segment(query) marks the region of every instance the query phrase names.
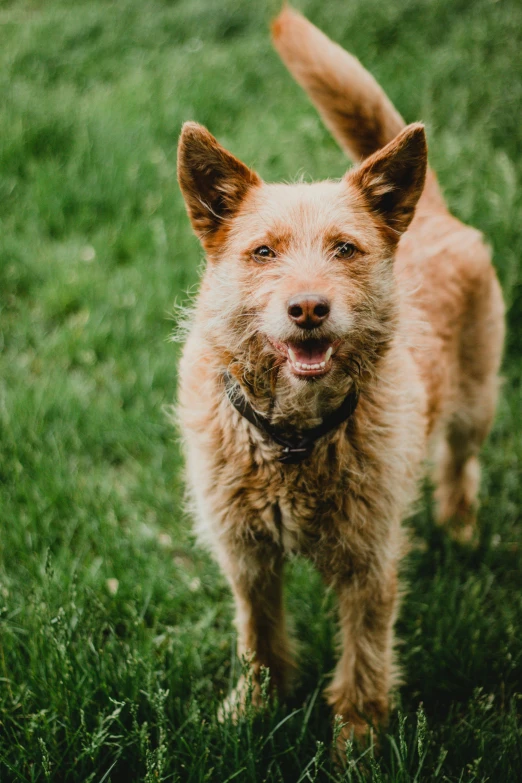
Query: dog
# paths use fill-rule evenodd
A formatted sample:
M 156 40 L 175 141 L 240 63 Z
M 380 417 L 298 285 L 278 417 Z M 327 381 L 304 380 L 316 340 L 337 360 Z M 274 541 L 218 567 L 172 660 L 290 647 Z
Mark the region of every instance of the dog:
M 407 125 L 363 65 L 288 6 L 273 23 L 274 46 L 295 79 L 306 91 L 335 138 L 357 164 L 339 181 L 270 185 L 220 145 L 207 129 L 191 121 L 183 126 L 178 149 L 178 179 L 192 226 L 206 253 L 207 261 L 180 364 L 178 413 L 186 457 L 186 480 L 199 538 L 209 546 L 228 580 L 235 600 L 239 656 L 249 656 L 254 693 L 242 677 L 224 706 L 236 716 L 244 706 L 247 691 L 259 701 L 261 669 L 268 667 L 272 685 L 283 692 L 295 663 L 285 624 L 282 590 L 284 561 L 293 552 L 309 558 L 338 597 L 341 652 L 325 697 L 344 723 L 340 741 L 352 736 L 363 741 L 369 729 L 385 724 L 400 675 L 394 652 L 394 627 L 399 599 L 398 565 L 406 546 L 401 524 L 411 511 L 430 454 L 434 454 L 437 519 L 459 541 L 474 540 L 479 472 L 478 453 L 493 421 L 504 332 L 504 307 L 500 288 L 482 235 L 450 215 L 428 162 L 424 125 Z

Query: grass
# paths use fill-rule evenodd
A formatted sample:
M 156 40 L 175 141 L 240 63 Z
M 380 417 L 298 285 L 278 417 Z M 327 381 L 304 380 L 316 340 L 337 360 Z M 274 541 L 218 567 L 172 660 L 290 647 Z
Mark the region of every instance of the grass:
M 320 692 L 334 661 L 335 605 L 316 574 L 300 559 L 288 565 L 287 602 L 301 641 L 301 678 L 290 701 L 248 715 L 237 727 L 216 722 L 217 706 L 237 674 L 229 592 L 215 565 L 194 543 L 182 508 L 181 457 L 164 409 L 175 399 L 177 347 L 168 342 L 173 308 L 197 283 L 201 252 L 190 231 L 175 180 L 175 147 L 181 121 L 196 118 L 267 179 L 340 176 L 347 162 L 271 50 L 266 26 L 277 5 L 233 0 L 75 1 L 4 1 L 0 3 L 0 503 L 0 781 L 192 781 L 394 781 L 515 781 L 522 767 L 522 725 L 521 372 L 519 349 L 522 340 L 521 205 L 522 7 L 517 0 L 400 0 L 298 0 L 302 11 L 360 57 L 375 74 L 408 120 L 423 119 L 428 127 L 432 159 L 454 213 L 483 230 L 491 242 L 509 309 L 504 388 L 495 428 L 484 451 L 480 548 L 471 553 L 446 540 L 433 526 L 429 498 L 411 523 L 418 543 L 404 567 L 411 586 L 399 622 L 405 682 L 379 757 L 351 749 L 349 766 L 343 774 L 331 763 L 332 726 Z

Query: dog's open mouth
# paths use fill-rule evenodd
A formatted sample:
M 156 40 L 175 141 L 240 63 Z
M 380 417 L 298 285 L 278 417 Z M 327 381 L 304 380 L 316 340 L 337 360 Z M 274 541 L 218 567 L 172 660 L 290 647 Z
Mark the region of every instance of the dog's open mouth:
M 340 339 L 333 342 L 327 339 L 310 339 L 302 341 L 294 341 L 282 342 L 272 339 L 270 341 L 276 350 L 286 358 L 292 373 L 302 377 L 315 377 L 326 374 L 331 368 L 333 356 L 340 343 Z

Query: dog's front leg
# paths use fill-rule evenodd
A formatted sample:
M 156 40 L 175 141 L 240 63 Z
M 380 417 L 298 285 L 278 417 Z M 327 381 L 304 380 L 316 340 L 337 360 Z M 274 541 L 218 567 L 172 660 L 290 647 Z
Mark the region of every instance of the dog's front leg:
M 238 657 L 252 661 L 250 665 L 252 682 L 249 687 L 248 677 L 242 676 L 233 692 L 223 705 L 223 712 L 229 712 L 235 716 L 244 708 L 247 695 L 251 691 L 253 704 L 260 703 L 260 680 L 261 666 L 270 669 L 270 685 L 280 691 L 284 690 L 292 660 L 286 630 L 283 601 L 283 559 L 281 550 L 271 543 L 250 541 L 239 546 L 235 546 L 227 551 L 225 560 L 221 559 L 235 599 L 236 616 L 235 620 L 238 636 Z
M 344 741 L 353 735 L 360 740 L 365 739 L 370 727 L 378 727 L 387 721 L 389 700 L 389 691 L 394 682 L 395 671 L 394 667 L 393 628 L 397 607 L 397 578 L 396 567 L 389 564 L 387 568 L 372 569 L 362 574 L 358 573 L 336 581 L 339 604 L 340 631 L 342 648 L 341 655 L 331 683 L 327 689 L 328 702 L 332 705 L 335 713 L 341 715 L 346 725 L 340 736 L 340 750 L 344 749 Z

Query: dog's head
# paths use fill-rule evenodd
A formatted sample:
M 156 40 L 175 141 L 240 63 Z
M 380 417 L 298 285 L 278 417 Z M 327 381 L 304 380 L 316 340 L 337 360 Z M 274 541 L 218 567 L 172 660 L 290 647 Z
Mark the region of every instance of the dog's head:
M 427 162 L 426 140 L 422 124 L 409 125 L 389 144 L 340 179 L 311 184 L 265 184 L 258 175 L 224 149 L 206 129 L 194 123 L 185 124 L 179 143 L 178 178 L 192 224 L 207 254 L 208 262 L 199 301 L 207 337 L 222 362 L 257 393 L 270 389 L 273 395 L 328 396 L 328 390 L 347 390 L 349 380 L 376 362 L 391 339 L 396 312 L 393 259 L 398 240 L 410 223 L 423 188 Z

